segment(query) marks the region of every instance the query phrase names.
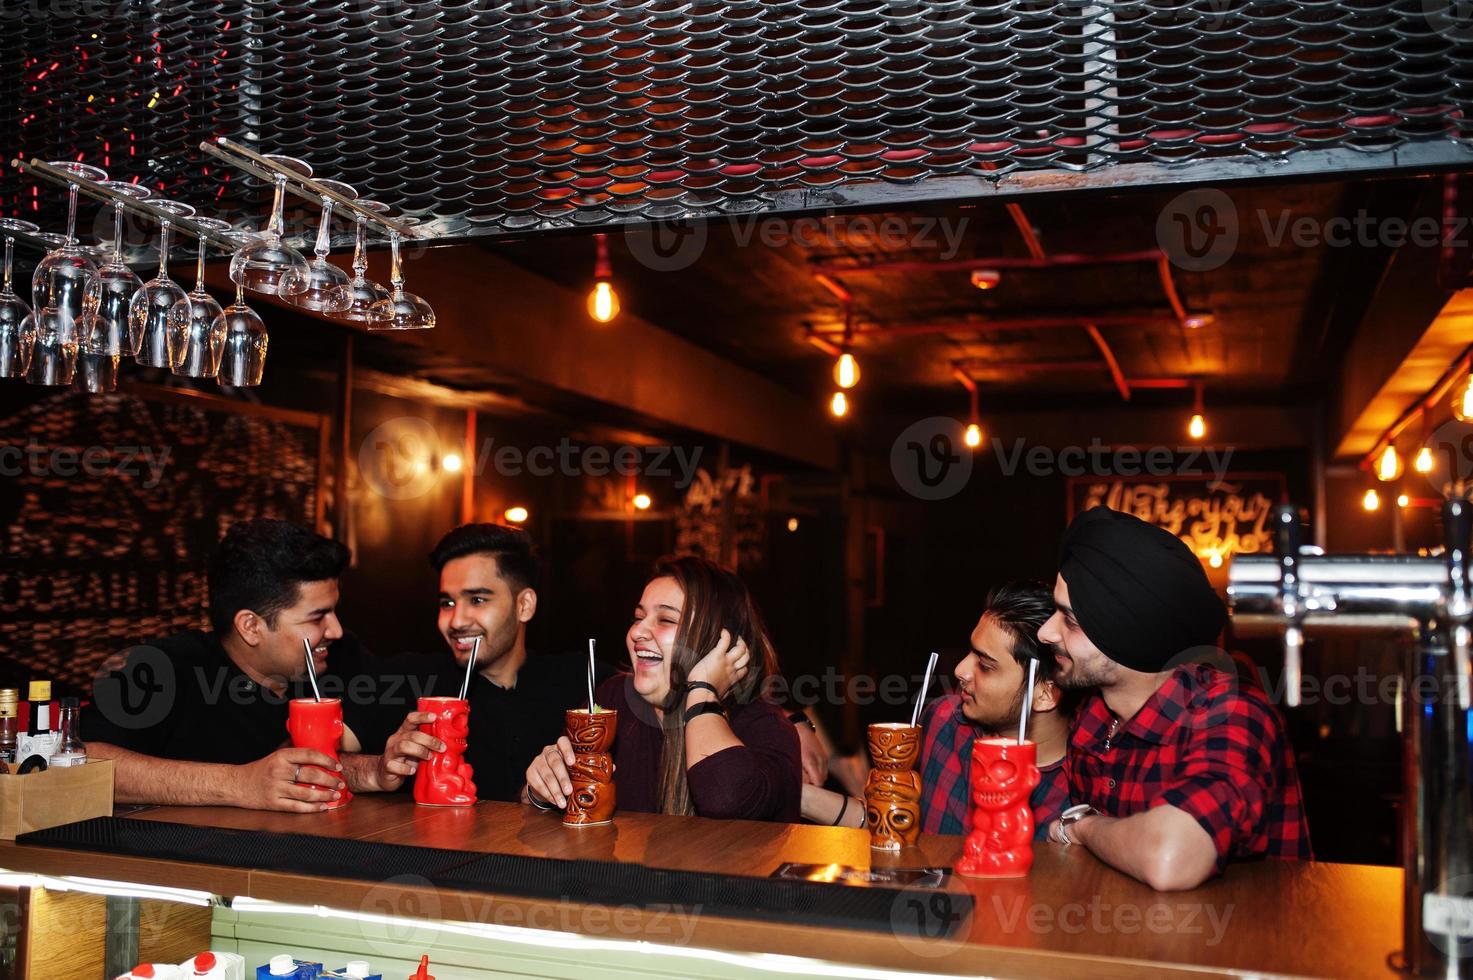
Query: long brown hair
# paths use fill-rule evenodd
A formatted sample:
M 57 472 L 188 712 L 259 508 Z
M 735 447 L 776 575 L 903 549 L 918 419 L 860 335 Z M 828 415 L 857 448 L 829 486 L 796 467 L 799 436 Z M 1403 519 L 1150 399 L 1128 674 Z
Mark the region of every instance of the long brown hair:
M 776 655 L 760 615 L 744 583 L 734 573 L 706 559 L 694 556 L 664 557 L 654 567 L 651 578 L 672 577 L 685 595 L 670 668 L 670 691 L 663 706 L 663 741 L 659 798 L 662 812 L 686 815 L 695 813 L 687 786 L 684 729 L 684 687 L 690 670 L 718 644 L 722 628 L 730 631 L 732 642 L 741 637 L 750 652 L 749 672 L 722 698 L 727 707 L 748 702 L 759 696 L 768 678 L 778 675 Z

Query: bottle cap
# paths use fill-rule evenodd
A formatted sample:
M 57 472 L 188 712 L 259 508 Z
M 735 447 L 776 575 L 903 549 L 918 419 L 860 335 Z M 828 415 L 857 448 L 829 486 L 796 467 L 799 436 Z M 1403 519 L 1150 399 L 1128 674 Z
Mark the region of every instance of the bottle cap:
M 297 971 L 296 963 L 292 956 L 285 954 L 279 954 L 271 958 L 268 969 L 271 976 L 294 976 Z
M 361 980 L 370 976 L 370 965 L 368 961 L 356 960 L 358 961 L 349 961 L 345 966 L 345 972 L 349 977 Z
M 149 963 L 136 965 L 130 972 L 134 978 L 151 978 L 155 976 L 155 971 L 153 965 Z
M 29 686 L 28 699 L 32 701 L 49 701 L 51 697 L 51 681 L 30 681 Z
M 192 966 L 196 976 L 204 976 L 214 969 L 216 962 L 216 958 L 213 952 L 207 951 L 195 956 L 192 962 Z
M 67 696 L 60 699 L 60 706 L 64 708 L 72 708 L 74 709 L 79 707 L 79 698 L 75 696 Z

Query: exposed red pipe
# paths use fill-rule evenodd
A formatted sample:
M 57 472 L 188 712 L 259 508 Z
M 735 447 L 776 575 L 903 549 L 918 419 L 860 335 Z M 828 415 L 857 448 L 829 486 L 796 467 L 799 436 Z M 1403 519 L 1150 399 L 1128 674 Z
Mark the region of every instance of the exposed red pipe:
M 1050 317 L 977 320 L 908 324 L 904 323 L 890 324 L 879 323 L 855 326 L 852 333 L 857 336 L 908 336 L 941 333 L 980 332 L 1012 330 L 1079 328 L 1087 322 L 1105 326 L 1134 326 L 1157 322 L 1175 322 L 1169 315 L 1154 315 L 1093 317 L 1088 321 L 1080 317 Z M 843 327 L 826 326 L 813 328 L 813 333 L 843 336 Z
M 1031 254 L 1036 260 L 1042 260 L 1046 258 L 1044 251 L 1031 224 L 1028 220 L 1020 205 L 1016 203 L 1008 203 L 1006 207 Z
M 837 357 L 842 353 L 842 348 L 838 345 L 828 340 L 812 330 L 806 333 L 805 338 L 809 343 L 830 356 Z
M 1111 349 L 1095 323 L 1087 323 L 1084 328 L 1099 349 L 1105 360 L 1113 381 L 1124 400 L 1129 402 L 1131 395 L 1131 390 Z
M 847 304 L 852 302 L 852 295 L 848 289 L 830 275 L 823 272 L 815 272 L 814 277 L 815 281 L 830 292 L 842 302 Z
M 1194 383 L 1193 379 L 1181 378 L 1134 378 L 1127 380 L 1127 384 L 1132 390 L 1141 389 L 1184 389 L 1192 387 Z
M 1064 359 L 1030 360 L 993 360 L 979 358 L 965 362 L 980 370 L 1007 370 L 1015 372 L 1035 372 L 1040 371 L 1063 372 L 1084 371 L 1097 372 L 1100 365 L 1096 360 Z
M 1166 296 L 1180 324 L 1185 327 L 1187 315 L 1175 286 L 1171 271 L 1169 259 L 1163 254 L 1157 260 L 1158 270 Z
M 816 262 L 810 267 L 816 277 L 857 274 L 876 275 L 932 271 L 943 272 L 982 269 L 1037 269 L 1085 265 L 1119 264 L 1164 261 L 1165 257 L 1159 250 L 1140 250 L 1142 251 L 1093 254 L 1064 254 L 1052 256 L 972 258 L 937 261 L 905 260 L 850 263 Z

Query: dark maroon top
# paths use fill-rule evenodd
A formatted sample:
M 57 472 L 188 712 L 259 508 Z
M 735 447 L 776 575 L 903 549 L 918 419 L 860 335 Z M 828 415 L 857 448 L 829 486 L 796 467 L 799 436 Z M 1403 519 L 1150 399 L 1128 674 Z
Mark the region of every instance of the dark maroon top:
M 704 817 L 799 822 L 802 776 L 797 732 L 778 707 L 761 699 L 732 708 L 729 719 L 734 735 L 744 744 L 727 748 L 705 758 L 687 771 L 688 789 L 697 814 Z M 619 711 L 612 755 L 617 768 L 615 774 L 617 810 L 658 812 L 662 732 L 653 708 L 633 689 L 631 674 L 622 673 L 606 679 L 596 690 L 597 704 Z

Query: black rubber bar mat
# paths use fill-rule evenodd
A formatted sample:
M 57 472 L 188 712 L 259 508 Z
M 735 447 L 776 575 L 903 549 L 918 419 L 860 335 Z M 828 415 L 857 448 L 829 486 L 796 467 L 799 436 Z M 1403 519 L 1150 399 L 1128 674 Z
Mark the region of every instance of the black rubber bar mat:
M 632 863 L 544 858 L 420 847 L 305 835 L 193 826 L 105 816 L 19 836 L 17 844 L 219 865 L 238 868 L 370 880 L 414 874 L 442 887 L 535 899 L 638 906 L 648 909 L 887 932 L 932 938 L 950 935 L 970 919 L 974 903 L 971 894 L 844 885 L 661 869 Z

